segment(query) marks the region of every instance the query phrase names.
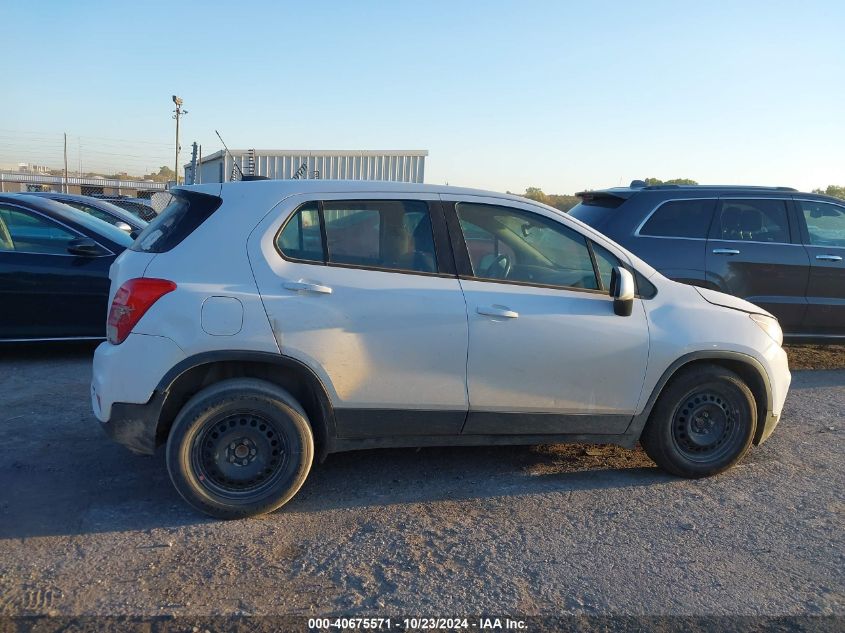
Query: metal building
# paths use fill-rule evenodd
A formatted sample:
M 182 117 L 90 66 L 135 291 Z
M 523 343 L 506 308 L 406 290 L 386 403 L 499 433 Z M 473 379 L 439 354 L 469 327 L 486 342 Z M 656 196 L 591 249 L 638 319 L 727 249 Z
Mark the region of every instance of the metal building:
M 313 179 L 385 180 L 390 181 L 420 183 L 424 182 L 424 169 L 427 150 L 348 151 L 338 150 L 239 150 L 231 150 L 231 157 L 222 150 L 201 158 L 198 162 L 196 183 L 221 182 L 232 180 L 233 158 L 244 174 L 252 173 L 274 179 L 291 179 L 295 177 Z M 185 167 L 185 182 L 191 182 L 191 166 L 189 162 Z M 255 163 L 251 172 L 251 161 Z

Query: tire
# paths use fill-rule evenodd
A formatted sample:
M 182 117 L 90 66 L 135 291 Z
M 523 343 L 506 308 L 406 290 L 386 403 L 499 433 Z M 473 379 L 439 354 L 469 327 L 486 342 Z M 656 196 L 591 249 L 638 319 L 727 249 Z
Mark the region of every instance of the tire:
M 716 365 L 698 365 L 682 371 L 672 379 L 661 394 L 650 416 L 640 440 L 645 452 L 662 469 L 679 477 L 698 478 L 717 474 L 728 469 L 741 459 L 750 447 L 757 426 L 757 409 L 753 394 L 739 376 L 731 371 Z
M 236 519 L 270 512 L 284 505 L 296 494 L 307 478 L 313 461 L 314 449 L 313 434 L 305 412 L 291 395 L 272 383 L 249 378 L 224 380 L 203 390 L 188 401 L 176 417 L 167 441 L 166 458 L 170 478 L 180 495 L 194 508 L 215 518 Z

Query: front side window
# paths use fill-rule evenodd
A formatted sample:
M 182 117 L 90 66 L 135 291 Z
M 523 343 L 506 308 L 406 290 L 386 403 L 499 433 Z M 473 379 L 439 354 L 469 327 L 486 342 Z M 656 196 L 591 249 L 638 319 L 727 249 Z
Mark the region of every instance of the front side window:
M 0 251 L 57 255 L 67 255 L 68 244 L 78 236 L 56 224 L 36 214 L 32 214 L 18 208 L 7 206 L 0 206 Z
M 790 237 L 786 201 L 774 199 L 724 199 L 720 201 L 714 233 L 716 239 L 732 241 L 747 241 L 781 243 L 790 243 Z
M 699 200 L 677 200 L 665 202 L 655 210 L 638 232 L 640 236 L 692 238 L 706 239 L 711 220 L 715 199 L 701 199 Z
M 798 203 L 805 219 L 809 235 L 809 244 L 816 246 L 824 246 L 845 247 L 845 207 L 834 204 L 823 202 L 800 200 Z
M 457 214 L 469 253 L 474 276 L 483 279 L 502 280 L 574 288 L 599 289 L 586 240 L 581 234 L 557 222 L 539 215 L 509 207 L 461 202 L 456 205 Z
M 609 290 L 612 272 L 613 268 L 618 267 L 622 267 L 620 260 L 612 253 L 603 247 L 593 242 L 592 246 L 597 266 L 602 283 L 602 290 Z
M 327 244 L 327 255 L 329 263 L 352 265 L 384 269 L 435 273 L 437 269 L 436 257 L 431 223 L 427 203 L 420 201 L 324 201 L 323 214 Z

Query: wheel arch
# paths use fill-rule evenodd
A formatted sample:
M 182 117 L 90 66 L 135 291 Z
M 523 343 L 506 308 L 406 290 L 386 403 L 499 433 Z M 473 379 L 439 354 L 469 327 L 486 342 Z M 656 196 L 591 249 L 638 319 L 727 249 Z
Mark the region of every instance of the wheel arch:
M 289 392 L 305 410 L 314 434 L 317 458 L 322 459 L 334 449 L 335 432 L 334 413 L 328 393 L 321 381 L 307 365 L 293 358 L 272 353 L 251 351 L 217 351 L 204 353 L 189 357 L 172 368 L 160 381 L 156 391 L 164 396 L 155 434 L 156 446 L 165 443 L 176 416 L 192 396 L 208 386 L 230 378 L 257 378 L 275 384 Z
M 757 409 L 757 426 L 753 440 L 754 445 L 760 444 L 764 430 L 764 422 L 772 408 L 772 391 L 767 372 L 761 363 L 751 356 L 738 352 L 716 350 L 689 353 L 679 358 L 666 369 L 654 388 L 642 411 L 634 417 L 627 433 L 639 438 L 658 399 L 672 379 L 681 371 L 697 365 L 716 365 L 726 368 L 740 376 L 754 395 Z

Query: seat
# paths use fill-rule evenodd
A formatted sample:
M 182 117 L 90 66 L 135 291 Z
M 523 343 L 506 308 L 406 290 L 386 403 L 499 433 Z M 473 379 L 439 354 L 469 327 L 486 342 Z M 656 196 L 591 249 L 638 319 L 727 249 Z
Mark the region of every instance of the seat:
M 728 240 L 742 240 L 741 219 L 742 211 L 739 207 L 733 206 L 729 206 L 724 208 L 721 214 L 721 239 Z
M 407 234 L 406 251 L 396 260 L 399 268 L 423 272 L 436 272 L 436 263 L 434 255 L 434 246 L 431 227 L 428 217 L 424 217 L 417 225 L 412 234 Z
M 740 228 L 742 239 L 752 241 L 769 241 L 762 231 L 763 225 L 762 213 L 756 209 L 751 208 L 742 210 L 740 217 Z

